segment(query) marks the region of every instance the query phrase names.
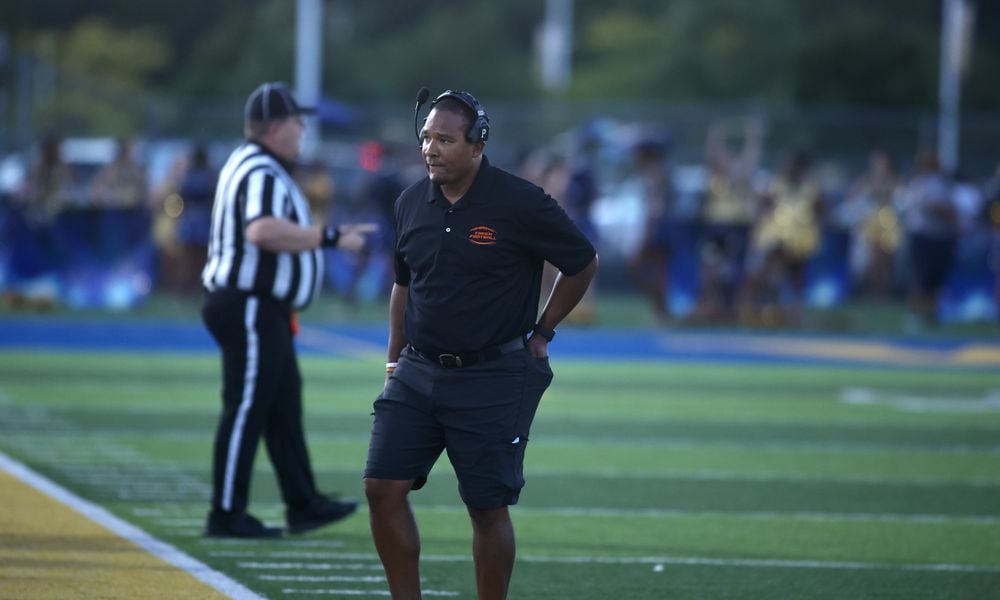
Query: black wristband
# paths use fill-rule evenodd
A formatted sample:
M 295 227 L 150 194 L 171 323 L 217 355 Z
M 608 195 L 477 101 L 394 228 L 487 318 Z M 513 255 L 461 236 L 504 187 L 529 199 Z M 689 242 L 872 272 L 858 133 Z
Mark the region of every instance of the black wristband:
M 322 234 L 321 247 L 336 247 L 341 235 L 338 227 L 328 226 L 322 230 Z
M 538 335 L 545 339 L 547 342 L 551 342 L 554 338 L 556 333 L 555 330 L 548 328 L 544 326 L 540 323 L 536 323 L 533 329 L 533 332 Z

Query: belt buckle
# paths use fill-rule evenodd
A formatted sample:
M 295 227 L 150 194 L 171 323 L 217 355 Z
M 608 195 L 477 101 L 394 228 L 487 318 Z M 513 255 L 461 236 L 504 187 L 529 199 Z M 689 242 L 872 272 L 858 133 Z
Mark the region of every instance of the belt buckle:
M 460 356 L 453 354 L 442 354 L 437 357 L 437 359 L 440 365 L 447 368 L 461 368 L 463 364 Z

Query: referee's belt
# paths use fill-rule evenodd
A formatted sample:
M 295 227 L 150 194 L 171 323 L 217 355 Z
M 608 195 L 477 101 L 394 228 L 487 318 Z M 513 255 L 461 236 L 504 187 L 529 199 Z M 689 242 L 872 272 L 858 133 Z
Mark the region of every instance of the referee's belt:
M 479 363 L 498 359 L 502 356 L 525 348 L 525 336 L 520 336 L 507 342 L 477 351 L 462 353 L 448 353 L 436 354 L 420 350 L 410 345 L 412 351 L 423 358 L 437 363 L 446 368 L 457 368 L 468 367 Z

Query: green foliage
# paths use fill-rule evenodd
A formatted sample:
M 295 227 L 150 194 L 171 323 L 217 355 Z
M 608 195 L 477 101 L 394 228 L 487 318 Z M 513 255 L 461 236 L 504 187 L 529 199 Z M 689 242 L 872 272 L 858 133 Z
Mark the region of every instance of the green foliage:
M 666 15 L 667 56 L 674 57 L 669 68 L 662 69 L 663 77 L 671 81 L 675 91 L 670 95 L 676 98 L 691 99 L 707 98 L 726 99 L 750 97 L 781 99 L 787 98 L 790 71 L 801 41 L 802 33 L 797 24 L 795 10 L 774 1 L 747 3 L 736 0 L 711 2 L 709 11 L 696 1 L 674 2 Z
M 145 93 L 154 74 L 171 62 L 172 50 L 153 28 L 119 29 L 104 19 L 92 17 L 81 20 L 65 33 L 46 32 L 30 40 L 40 56 L 54 66 L 55 80 L 41 97 L 34 116 L 39 124 L 61 123 L 65 126 L 102 131 L 112 135 L 126 135 L 137 130 L 145 117 L 141 95 Z
M 795 66 L 797 74 L 794 98 L 804 103 L 857 103 L 872 106 L 927 106 L 936 103 L 938 40 L 922 25 L 875 12 L 833 8 L 838 14 L 831 20 L 815 24 L 815 32 L 806 41 Z
M 940 8 L 938 0 L 758 0 L 750 3 L 743 0 L 574 0 L 573 79 L 565 97 L 582 100 L 739 101 L 756 99 L 778 103 L 932 108 L 936 105 Z M 171 102 L 240 101 L 260 80 L 294 78 L 295 1 L 287 0 L 220 0 L 207 5 L 197 0 L 134 2 L 107 0 L 83 3 L 66 0 L 13 0 L 2 5 L 0 25 L 12 41 L 34 40 L 15 47 L 65 71 L 60 77 L 75 84 L 63 101 L 50 100 L 42 108 L 42 117 L 89 121 L 117 131 L 135 122 L 127 98 L 144 89 L 172 95 Z M 538 81 L 535 39 L 546 5 L 538 0 L 429 0 L 421 3 L 404 0 L 332 0 L 324 3 L 324 81 L 327 94 L 359 103 L 409 99 L 417 87 L 464 87 L 491 99 L 532 100 L 546 96 Z M 1000 79 L 993 76 L 1000 64 L 1000 3 L 978 2 L 975 52 L 965 81 L 964 105 L 993 110 L 1000 102 Z M 52 33 L 60 50 L 57 57 L 37 46 L 43 31 Z M 87 87 L 107 90 L 95 101 L 95 92 L 78 90 Z
M 235 96 L 241 100 L 262 81 L 292 81 L 294 73 L 294 54 L 295 2 L 284 0 L 265 0 L 244 7 L 236 3 L 219 26 L 206 30 L 193 47 L 186 68 L 178 73 L 176 90 L 186 95 L 209 96 Z
M 613 8 L 591 20 L 580 41 L 581 49 L 574 83 L 576 94 L 583 97 L 631 98 L 635 96 L 682 100 L 710 98 L 719 99 L 754 97 L 777 99 L 787 97 L 790 87 L 788 75 L 801 37 L 792 11 L 782 9 L 778 1 L 748 3 L 730 0 L 707 3 L 685 0 L 670 3 L 661 9 L 641 13 Z M 777 36 L 783 43 L 774 43 Z
M 84 74 L 100 74 L 120 84 L 128 86 L 138 86 L 145 83 L 150 74 L 165 66 L 171 58 L 171 50 L 151 28 L 119 30 L 103 19 L 91 17 L 79 22 L 65 37 L 59 63 L 69 72 Z
M 587 25 L 579 40 L 580 66 L 575 69 L 572 85 L 572 95 L 584 98 L 629 98 L 649 93 L 655 89 L 657 83 L 647 76 L 649 63 L 663 60 L 662 43 L 656 23 L 631 10 L 613 8 Z
M 852 104 L 869 106 L 928 107 L 936 106 L 939 32 L 939 2 L 894 0 L 829 2 L 821 0 L 763 0 L 751 3 L 738 0 L 674 0 L 669 3 L 634 1 L 613 3 L 578 1 L 577 43 L 574 64 L 573 96 L 582 98 L 692 100 L 762 99 L 805 104 Z M 1000 5 L 978 2 L 975 57 L 966 81 L 966 105 L 992 108 L 1000 101 L 1000 86 L 993 74 L 1000 59 L 996 36 L 990 34 L 1000 23 Z
M 963 96 L 967 105 L 989 109 L 996 109 L 1000 104 L 1000 92 L 997 85 L 1000 80 L 996 75 L 1000 70 L 1000 46 L 997 42 L 997 35 L 988 38 L 984 36 L 977 38 L 973 46 L 972 56 L 965 75 L 963 91 Z M 996 6 L 1000 10 L 1000 2 Z
M 532 75 L 533 36 L 541 16 L 537 8 L 524 3 L 509 4 L 478 0 L 473 2 L 453 3 L 446 9 L 435 10 L 434 4 L 421 10 L 406 22 L 391 19 L 389 27 L 375 14 L 358 7 L 357 27 L 351 38 L 335 37 L 327 39 L 325 78 L 333 95 L 344 98 L 377 100 L 408 98 L 423 84 L 434 90 L 453 88 L 469 89 L 480 95 L 496 98 L 517 98 L 534 95 L 537 85 Z

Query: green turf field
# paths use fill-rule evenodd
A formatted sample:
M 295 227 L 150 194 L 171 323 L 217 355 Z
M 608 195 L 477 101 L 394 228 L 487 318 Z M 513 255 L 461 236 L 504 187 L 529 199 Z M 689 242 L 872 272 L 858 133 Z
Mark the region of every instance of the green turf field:
M 932 599 L 1000 599 L 1000 374 L 981 371 L 884 369 L 753 364 L 572 362 L 555 360 L 556 380 L 540 407 L 528 451 L 525 489 L 514 512 L 519 556 L 509 597 L 520 599 Z M 376 597 L 387 589 L 370 539 L 365 512 L 320 532 L 270 543 L 208 540 L 199 537 L 209 495 L 210 450 L 218 405 L 219 367 L 215 354 L 137 354 L 17 352 L 0 352 L 0 450 L 270 598 Z M 371 405 L 381 383 L 381 363 L 307 356 L 302 361 L 307 407 L 307 434 L 321 487 L 360 497 Z M 423 539 L 422 571 L 427 597 L 474 598 L 469 525 L 446 460 L 442 458 L 426 489 L 412 495 Z M 273 524 L 282 522 L 274 476 L 261 449 L 251 510 Z

